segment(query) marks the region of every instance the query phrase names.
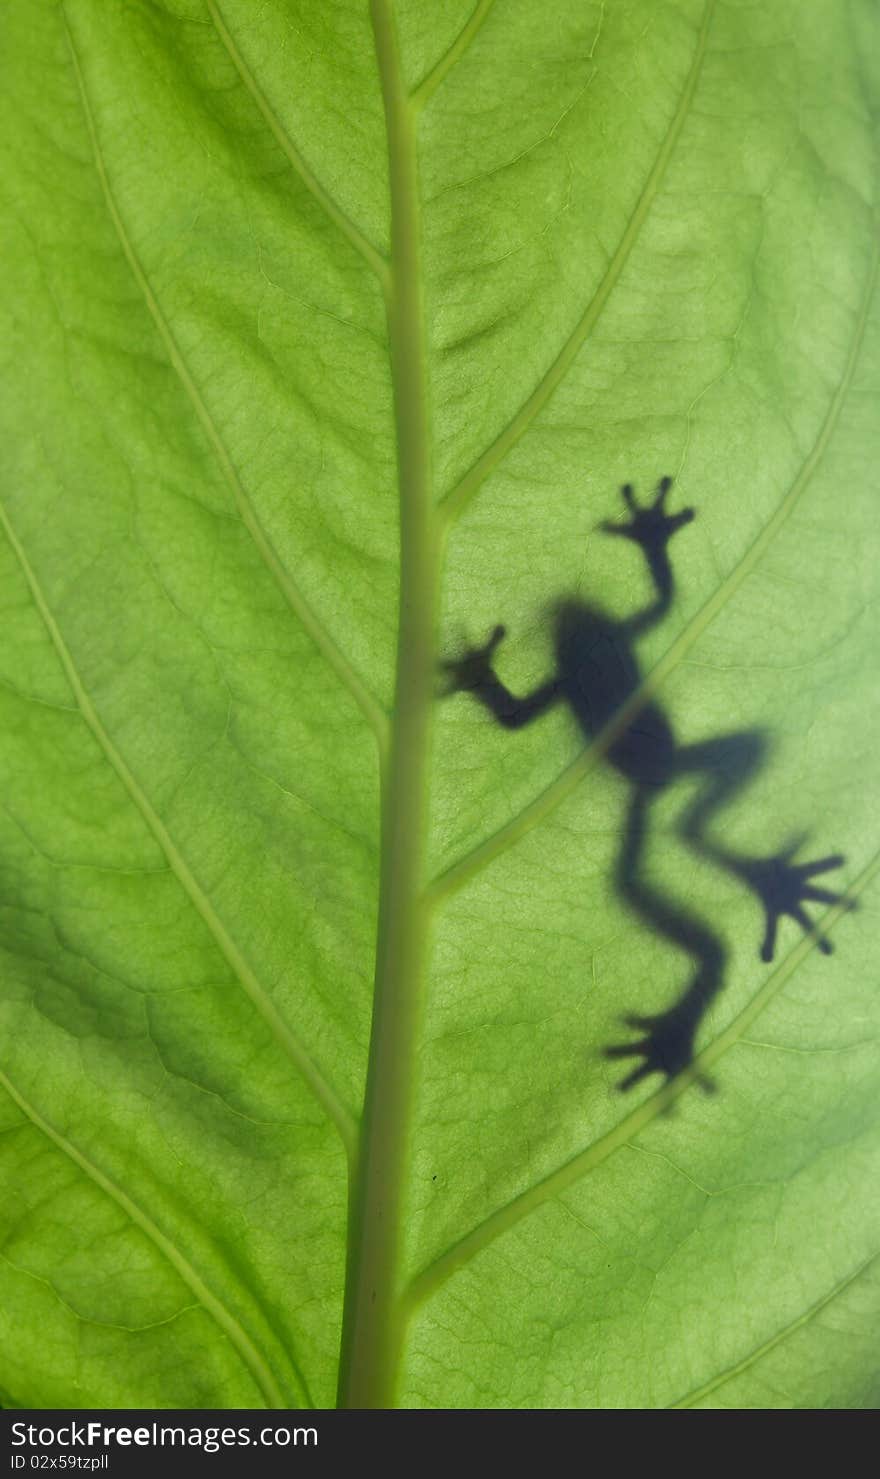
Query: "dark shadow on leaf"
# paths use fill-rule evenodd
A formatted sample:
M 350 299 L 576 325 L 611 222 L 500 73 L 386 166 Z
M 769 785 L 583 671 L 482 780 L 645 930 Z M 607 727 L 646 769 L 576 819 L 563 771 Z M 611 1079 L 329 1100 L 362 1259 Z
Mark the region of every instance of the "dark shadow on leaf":
M 606 1058 L 636 1060 L 618 1086 L 625 1091 L 654 1073 L 671 1079 L 693 1064 L 696 1033 L 711 1001 L 722 988 L 727 957 L 722 941 L 712 927 L 645 881 L 643 865 L 652 802 L 680 777 L 697 777 L 700 786 L 678 822 L 679 836 L 698 854 L 733 874 L 752 890 L 764 911 L 764 931 L 759 953 L 765 963 L 774 959 L 779 921 L 787 915 L 816 940 L 823 953 L 831 953 L 831 943 L 814 927 L 804 907 L 808 902 L 853 904 L 813 880 L 845 861 L 839 853 L 806 863 L 794 862 L 803 837 L 762 858 L 731 851 L 709 833 L 713 818 L 751 781 L 767 755 L 767 738 L 760 730 L 746 730 L 687 746 L 678 745 L 662 707 L 649 699 L 608 747 L 605 759 L 631 786 L 622 847 L 614 875 L 618 892 L 645 924 L 692 959 L 692 974 L 679 999 L 664 1014 L 627 1016 L 624 1023 L 639 1036 L 605 1049 Z M 447 694 L 468 691 L 507 729 L 520 729 L 561 701 L 569 705 L 588 743 L 613 720 L 642 683 L 633 641 L 661 621 L 671 606 L 675 584 L 667 547 L 672 537 L 696 517 L 692 508 L 670 514 L 667 505 L 672 479 L 662 478 L 651 503 L 642 507 L 629 483 L 621 489 L 627 517 L 603 524 L 603 531 L 639 545 L 654 583 L 654 599 L 641 611 L 622 621 L 581 600 L 562 600 L 554 606 L 556 673 L 527 696 L 515 697 L 497 677 L 492 662 L 506 629 L 497 624 L 486 643 L 443 663 Z M 710 1080 L 698 1079 L 706 1092 L 715 1091 Z

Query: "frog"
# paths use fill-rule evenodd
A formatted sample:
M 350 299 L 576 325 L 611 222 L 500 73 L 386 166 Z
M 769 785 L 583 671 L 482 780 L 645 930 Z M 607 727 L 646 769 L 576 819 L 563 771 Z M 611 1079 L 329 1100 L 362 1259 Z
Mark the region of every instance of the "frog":
M 677 781 L 687 777 L 698 782 L 691 800 L 683 807 L 676 829 L 683 842 L 704 860 L 726 870 L 752 891 L 763 910 L 764 932 L 758 955 L 766 965 L 775 958 L 780 921 L 790 917 L 826 955 L 832 952 L 831 940 L 808 916 L 806 904 L 854 906 L 846 896 L 816 881 L 846 861 L 838 851 L 810 861 L 794 861 L 807 840 L 803 833 L 767 856 L 745 854 L 726 845 L 711 830 L 717 814 L 751 782 L 769 754 L 766 732 L 749 728 L 682 745 L 652 683 L 645 684 L 634 644 L 667 617 L 677 594 L 669 543 L 697 518 L 693 506 L 670 512 L 671 476 L 662 476 L 650 502 L 640 503 L 631 482 L 620 488 L 626 516 L 599 524 L 600 531 L 639 547 L 654 589 L 646 606 L 621 618 L 577 596 L 559 599 L 552 608 L 555 671 L 528 694 L 515 696 L 496 673 L 495 657 L 507 633 L 504 624 L 496 624 L 486 641 L 442 662 L 447 694 L 466 694 L 508 731 L 522 730 L 560 704 L 567 705 L 587 744 L 596 744 L 605 762 L 629 785 L 622 843 L 615 867 L 615 885 L 627 905 L 651 929 L 684 952 L 693 962 L 693 974 L 679 998 L 663 1013 L 629 1013 L 622 1019 L 627 1028 L 641 1035 L 604 1049 L 607 1059 L 636 1059 L 617 1087 L 627 1091 L 654 1073 L 672 1081 L 695 1062 L 695 1039 L 704 1016 L 724 984 L 728 952 L 718 931 L 684 906 L 666 897 L 642 875 L 651 806 Z M 706 1074 L 694 1073 L 706 1090 L 715 1089 Z

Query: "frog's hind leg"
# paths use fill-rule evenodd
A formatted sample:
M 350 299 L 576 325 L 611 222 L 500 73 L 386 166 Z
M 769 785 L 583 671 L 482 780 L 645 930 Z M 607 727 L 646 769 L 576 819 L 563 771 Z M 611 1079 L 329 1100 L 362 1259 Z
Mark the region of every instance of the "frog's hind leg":
M 606 1048 L 607 1058 L 640 1057 L 644 1060 L 620 1084 L 625 1090 L 655 1071 L 671 1077 L 690 1065 L 694 1055 L 694 1035 L 710 1002 L 723 985 L 723 972 L 726 956 L 721 940 L 704 924 L 646 882 L 641 871 L 650 802 L 657 791 L 638 786 L 630 804 L 622 848 L 614 879 L 621 895 L 651 928 L 692 957 L 696 966 L 692 982 L 672 1008 L 658 1016 L 628 1016 L 627 1024 L 647 1034 L 639 1040 Z
M 738 856 L 706 835 L 706 829 L 714 814 L 729 802 L 735 794 L 745 787 L 764 762 L 768 748 L 766 736 L 760 730 L 747 730 L 729 734 L 700 743 L 679 748 L 675 757 L 675 773 L 680 776 L 696 774 L 705 776 L 705 781 L 685 811 L 680 826 L 681 835 L 699 852 L 724 866 L 734 866 Z

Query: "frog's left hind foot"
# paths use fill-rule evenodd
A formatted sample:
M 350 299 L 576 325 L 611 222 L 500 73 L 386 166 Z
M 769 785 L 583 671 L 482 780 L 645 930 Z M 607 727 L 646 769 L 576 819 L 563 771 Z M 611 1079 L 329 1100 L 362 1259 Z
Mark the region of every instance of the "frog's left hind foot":
M 630 1015 L 623 1019 L 626 1025 L 646 1035 L 632 1042 L 612 1045 L 605 1049 L 604 1056 L 609 1059 L 633 1057 L 642 1059 L 618 1085 L 620 1091 L 626 1091 L 653 1073 L 660 1073 L 669 1081 L 692 1064 L 695 1055 L 694 1038 L 701 1014 L 694 1012 L 690 1000 L 686 999 L 664 1013 L 650 1016 Z M 713 1092 L 714 1086 L 701 1073 L 698 1080 L 707 1092 Z

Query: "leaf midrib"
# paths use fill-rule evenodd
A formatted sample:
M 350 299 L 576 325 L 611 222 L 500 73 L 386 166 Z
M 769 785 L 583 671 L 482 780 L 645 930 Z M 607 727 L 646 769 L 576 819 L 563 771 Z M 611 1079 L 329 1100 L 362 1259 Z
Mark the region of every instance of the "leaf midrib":
M 424 328 L 415 107 L 403 83 L 390 0 L 371 0 L 370 9 L 386 121 L 392 220 L 391 282 L 387 310 L 396 424 L 400 522 L 400 582 L 395 697 L 389 755 L 382 769 L 382 843 L 373 1015 L 358 1163 L 351 1193 L 348 1260 L 340 1363 L 339 1406 L 382 1407 L 393 1406 L 402 1337 L 399 1258 L 403 1191 L 408 1163 L 414 1065 L 419 1028 L 427 920 L 423 891 L 424 881 L 429 727 L 434 685 L 435 619 L 443 541 L 432 500 Z
M 547 400 L 563 377 L 567 369 L 569 364 L 574 358 L 583 341 L 587 337 L 592 324 L 598 316 L 598 311 L 589 324 L 586 331 L 575 348 L 571 348 L 574 337 L 580 332 L 584 322 L 582 318 L 574 335 L 567 342 L 557 360 L 547 373 L 539 386 L 517 415 L 514 420 L 496 441 L 478 461 L 458 486 L 458 488 L 449 497 L 447 501 L 450 506 L 450 511 L 454 513 L 458 511 L 459 507 L 463 508 L 469 497 L 489 474 L 507 453 L 519 437 L 538 413 L 545 401 Z M 847 371 L 846 378 L 846 387 L 843 383 L 839 386 L 837 395 L 827 418 L 820 433 L 816 446 L 813 451 L 807 459 L 804 467 L 809 469 L 804 476 L 804 469 L 802 469 L 802 473 L 796 481 L 794 486 L 787 496 L 782 505 L 768 525 L 759 537 L 755 544 L 761 544 L 761 549 L 757 555 L 755 555 L 755 560 L 750 559 L 755 548 L 754 545 L 745 558 L 728 579 L 724 586 L 723 585 L 708 604 L 703 609 L 689 626 L 679 639 L 679 642 L 693 629 L 696 623 L 699 623 L 705 612 L 709 610 L 718 599 L 721 593 L 729 583 L 733 575 L 735 575 L 741 570 L 743 565 L 748 561 L 748 569 L 743 569 L 738 581 L 745 578 L 755 561 L 759 558 L 765 546 L 777 531 L 781 524 L 788 515 L 796 502 L 807 482 L 819 460 L 833 429 L 833 422 L 836 421 L 836 417 L 842 405 L 846 389 L 852 376 L 854 369 L 857 351 L 854 347 Z M 185 365 L 180 357 L 169 328 L 162 316 L 158 303 L 153 296 L 146 278 L 134 254 L 130 250 L 130 244 L 126 245 L 127 240 L 124 229 L 121 224 L 121 219 L 119 219 L 119 224 L 117 224 L 118 213 L 115 209 L 115 206 L 112 202 L 112 197 L 109 191 L 109 186 L 106 182 L 106 173 L 103 169 L 103 165 L 99 161 L 99 152 L 97 146 L 97 141 L 96 137 L 88 110 L 88 105 L 84 93 L 79 66 L 74 52 L 74 61 L 80 81 L 81 92 L 83 90 L 84 107 L 86 108 L 87 116 L 89 119 L 89 128 L 91 133 L 96 154 L 96 162 L 98 162 L 99 173 L 101 176 L 102 184 L 107 198 L 108 208 L 114 221 L 114 225 L 120 238 L 120 242 L 133 270 L 134 274 L 140 285 L 144 294 L 148 306 L 161 333 L 162 333 L 162 325 L 165 324 L 165 328 L 168 337 L 166 341 L 166 346 L 169 350 L 169 356 L 172 360 L 172 364 L 179 375 L 184 386 L 193 401 L 194 407 L 199 418 L 207 432 L 209 427 L 205 424 L 202 412 L 204 412 L 204 416 L 208 418 L 208 423 L 213 426 L 209 415 L 197 387 L 189 375 Z M 650 695 L 656 689 L 653 687 L 648 691 L 648 684 L 655 683 L 656 688 L 662 680 L 673 667 L 681 660 L 683 653 L 687 651 L 689 646 L 696 640 L 700 633 L 708 623 L 709 620 L 712 620 L 725 603 L 736 587 L 735 585 L 728 593 L 726 597 L 717 604 L 717 605 L 699 628 L 695 635 L 692 635 L 690 644 L 684 647 L 674 662 L 667 662 L 667 658 L 669 658 L 671 653 L 678 650 L 678 643 L 674 644 L 663 660 L 649 677 L 645 686 L 636 697 L 639 701 L 638 706 L 640 708 Z M 208 8 L 221 39 L 226 46 L 233 61 L 238 68 L 242 79 L 249 88 L 264 116 L 268 125 L 275 135 L 279 143 L 281 142 L 275 129 L 272 124 L 272 119 L 268 116 L 265 108 L 261 105 L 260 98 L 257 91 L 248 83 L 246 73 L 238 65 L 237 52 L 233 45 L 231 49 L 227 43 L 227 39 L 224 35 L 225 27 L 221 17 L 218 25 L 218 19 L 219 13 L 213 0 L 207 0 Z M 686 84 L 686 95 L 690 88 L 690 94 L 687 100 L 687 105 L 683 111 L 680 103 L 679 109 L 669 133 L 675 132 L 676 138 L 682 124 L 693 94 L 693 88 L 696 84 L 696 74 L 700 69 L 696 58 L 695 62 L 692 66 L 691 72 L 689 75 L 689 83 Z M 479 0 L 475 11 L 472 15 L 471 19 L 465 26 L 464 31 L 467 32 L 469 28 L 473 27 L 473 33 L 476 34 L 476 31 L 488 13 L 491 4 L 491 0 Z M 229 476 L 225 468 L 223 458 L 225 457 L 231 469 L 232 476 L 236 483 L 238 483 L 238 476 L 235 469 L 224 448 L 218 433 L 216 446 L 209 433 L 209 440 L 212 440 L 212 444 L 222 466 L 224 466 L 224 473 Z M 377 727 L 376 717 L 371 718 L 368 712 L 369 702 L 371 696 L 368 696 L 368 703 L 366 708 L 363 700 L 355 694 L 357 700 L 367 716 L 377 733 L 379 735 L 379 729 L 387 726 L 387 720 L 384 711 L 379 711 L 378 725 Z M 374 16 L 374 26 L 375 24 L 375 16 L 378 14 L 386 14 L 389 25 L 393 25 L 393 22 L 388 4 L 388 0 L 371 0 L 371 10 Z M 647 201 L 644 211 L 642 211 L 642 205 L 649 190 L 651 185 L 651 181 L 655 180 L 655 177 L 659 160 L 656 163 L 650 179 L 636 209 L 636 215 L 639 215 L 639 228 L 650 205 L 650 200 Z M 711 12 L 714 8 L 715 0 L 708 0 L 704 16 L 703 25 L 701 29 L 701 39 L 700 43 L 701 53 L 705 48 L 705 40 L 708 27 L 709 19 Z M 297 159 L 292 156 L 296 154 L 295 147 L 291 144 L 290 149 L 293 150 L 293 154 L 286 150 L 294 168 L 297 168 L 308 187 L 313 190 L 313 193 L 320 199 L 318 192 L 314 190 L 312 185 L 297 163 Z M 352 222 L 348 221 L 348 229 L 343 222 L 337 221 L 344 233 L 349 236 L 349 239 L 353 239 L 352 232 L 360 235 L 359 230 Z M 586 768 L 591 768 L 591 765 L 587 765 L 585 769 L 576 775 L 572 774 L 570 777 L 570 784 L 567 784 L 567 788 L 563 794 L 567 794 L 578 781 L 581 777 L 581 774 L 586 774 Z M 614 284 L 623 268 L 623 261 L 621 261 L 618 269 L 615 274 L 614 279 L 608 286 L 607 292 L 603 296 L 599 311 L 604 304 L 605 299 L 613 288 Z M 425 83 L 430 81 L 433 75 L 433 71 L 425 80 L 416 91 L 415 98 L 420 104 L 427 100 L 427 95 L 423 97 L 418 96 L 421 89 L 424 89 Z M 433 553 L 439 560 L 440 542 L 440 538 L 439 529 L 436 529 L 435 536 Z M 381 254 L 376 254 L 380 256 L 380 264 L 378 270 L 373 263 L 369 264 L 377 271 L 377 275 L 381 276 L 385 266 L 385 259 L 381 258 Z M 550 788 L 555 792 L 557 787 L 560 787 L 561 783 L 564 782 L 569 773 L 575 769 L 571 766 L 568 771 L 555 784 L 554 788 Z M 617 717 L 620 722 L 626 723 L 630 722 L 633 716 L 627 712 Z M 568 357 L 565 364 L 558 375 L 555 373 L 561 359 L 567 355 Z M 357 241 L 353 242 L 358 248 L 363 256 L 369 261 L 369 255 Z M 442 81 L 448 68 L 444 68 L 441 76 L 438 76 L 437 83 L 431 86 L 430 91 L 432 93 L 435 85 L 439 85 L 439 82 Z M 414 881 L 418 872 L 418 868 L 410 868 L 408 864 L 408 871 L 413 875 L 410 881 Z M 241 488 L 241 497 L 249 508 L 249 500 L 243 488 Z M 355 692 L 349 677 L 344 677 L 343 680 L 353 693 Z M 377 992 L 376 1009 L 379 1010 L 381 1004 L 380 999 L 381 994 L 377 985 Z M 398 745 L 398 754 L 399 750 L 400 733 L 397 727 L 397 722 L 395 717 L 395 728 Z M 518 824 L 520 820 L 519 818 L 512 823 L 508 824 L 508 828 L 502 830 L 506 834 L 510 828 Z M 598 748 L 592 760 L 598 759 L 604 751 L 602 748 Z M 538 798 L 531 804 L 533 808 L 542 804 L 543 798 Z M 451 52 L 455 52 L 461 38 L 460 36 L 450 49 Z M 497 455 L 491 465 L 484 460 L 490 458 L 497 450 Z M 688 1085 L 685 1081 L 678 1087 L 678 1092 L 683 1092 Z M 587 314 L 591 314 L 596 301 L 595 297 L 587 311 Z M 618 253 L 612 263 L 612 268 L 609 269 L 609 275 L 614 267 L 614 262 L 616 262 L 620 253 L 620 248 L 618 248 Z M 875 871 L 876 873 L 877 863 L 875 859 L 875 863 L 871 865 L 871 877 Z M 585 756 L 581 756 L 575 764 L 576 766 L 584 763 Z M 470 859 L 461 860 L 462 862 L 467 863 L 476 858 L 476 854 L 472 854 Z M 289 580 L 291 579 L 285 570 L 281 566 L 281 573 Z M 324 637 L 332 644 L 333 640 L 328 633 L 324 633 Z M 604 742 L 604 737 L 600 736 L 597 745 L 602 746 Z M 396 388 L 399 390 L 399 376 L 395 375 Z M 334 660 L 330 659 L 336 671 L 339 672 L 339 668 Z M 401 490 L 401 502 L 404 503 L 404 490 L 402 485 Z M 387 796 L 387 766 L 385 774 L 386 798 Z M 474 27 L 474 20 L 479 14 L 479 24 Z M 542 817 L 551 808 L 545 807 L 541 813 Z M 424 930 L 425 921 L 422 919 L 419 927 Z M 531 811 L 531 808 L 526 808 L 526 811 L 520 815 L 524 816 Z M 792 496 L 797 489 L 797 497 L 794 498 L 794 502 L 791 502 Z M 656 181 L 654 188 L 651 194 L 651 199 L 653 199 L 653 194 L 656 193 Z M 172 347 L 177 355 L 176 360 L 171 353 Z M 667 155 L 663 162 L 664 169 L 669 156 Z M 416 109 L 413 105 L 412 114 L 414 119 Z M 271 551 L 271 546 L 268 547 L 277 562 L 277 556 L 274 556 L 274 551 Z M 561 800 L 563 793 L 561 790 L 557 799 Z M 461 496 L 461 491 L 463 487 L 465 491 L 464 497 Z M 143 283 L 138 275 L 139 270 L 143 278 Z M 370 250 L 374 250 L 369 243 L 366 243 Z M 434 69 L 435 72 L 440 69 L 441 64 Z M 604 282 L 599 292 L 602 292 L 605 286 Z M 699 64 L 702 60 L 702 54 L 699 55 Z M 627 237 L 623 238 L 627 240 L 629 236 L 629 229 L 628 227 Z M 245 520 L 250 530 L 250 524 L 246 518 Z M 272 568 L 270 561 L 266 560 L 266 563 Z M 394 743 L 394 732 L 392 735 L 392 746 Z M 773 981 L 775 980 L 778 973 L 774 973 Z M 693 87 L 689 87 L 691 79 L 693 82 Z M 424 450 L 427 457 L 427 443 Z M 398 679 L 400 676 L 400 664 L 398 670 Z M 763 992 L 758 994 L 763 1000 Z M 659 668 L 663 671 L 657 676 Z M 239 502 L 238 494 L 236 494 L 236 501 Z M 398 680 L 398 694 L 400 687 L 400 683 Z M 198 410 L 201 403 L 202 411 Z M 667 133 L 667 143 L 670 136 Z M 473 476 L 479 471 L 479 476 Z M 332 210 L 327 213 L 333 215 Z M 754 1014 L 748 1018 L 752 1020 Z M 254 521 L 256 523 L 255 515 L 253 515 Z M 362 242 L 365 241 L 365 238 L 361 238 Z M 525 412 L 530 412 L 526 417 Z M 469 35 L 468 40 L 473 39 Z M 402 566 L 406 561 L 402 560 Z M 604 748 L 607 748 L 607 744 L 604 744 Z M 453 865 L 457 869 L 459 865 Z M 701 1062 L 705 1054 L 701 1056 Z M 498 851 L 504 850 L 499 847 Z M 252 528 L 250 533 L 254 534 Z M 264 554 L 262 558 L 267 559 Z M 320 640 L 316 639 L 319 643 L 321 646 Z M 629 225 L 632 226 L 632 219 Z M 440 59 L 442 64 L 444 59 Z M 503 446 L 498 445 L 503 442 Z M 768 533 L 772 528 L 772 533 Z M 474 869 L 470 871 L 476 871 L 476 867 Z M 801 959 L 800 954 L 797 959 Z M 857 1278 L 857 1274 L 852 1276 Z M 457 59 L 457 53 L 454 59 Z M 163 339 L 166 337 L 163 333 Z M 216 426 L 214 429 L 216 435 Z M 346 661 L 343 657 L 343 663 Z M 827 437 L 825 434 L 827 429 Z M 522 830 L 526 830 L 524 826 Z M 487 857 L 485 861 L 489 861 Z M 301 158 L 299 163 L 302 163 Z M 189 389 L 192 385 L 192 390 Z M 256 526 L 259 530 L 259 525 Z M 764 536 L 767 536 L 766 541 Z M 265 541 L 268 545 L 268 540 Z M 521 836 L 521 833 L 516 834 Z M 633 220 L 636 219 L 634 215 Z M 401 482 L 403 485 L 403 478 Z M 241 510 L 241 503 L 239 505 Z M 244 519 L 244 512 L 242 516 Z M 263 553 L 261 548 L 261 555 Z M 766 992 L 766 985 L 764 989 Z M 331 200 L 331 204 L 334 204 Z M 819 450 L 816 450 L 817 446 Z M 535 818 L 538 820 L 541 818 Z M 709 1053 L 711 1050 L 707 1050 Z M 276 574 L 276 579 L 278 578 Z M 648 1102 L 653 1102 L 653 1100 Z M 606 280 L 608 275 L 607 273 Z M 664 147 L 665 150 L 665 142 Z M 435 571 L 436 574 L 436 566 Z

